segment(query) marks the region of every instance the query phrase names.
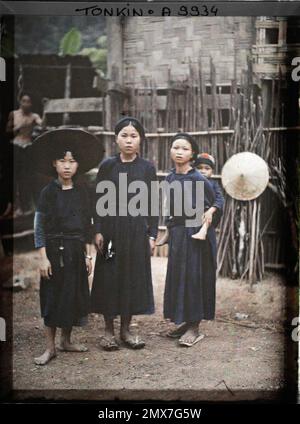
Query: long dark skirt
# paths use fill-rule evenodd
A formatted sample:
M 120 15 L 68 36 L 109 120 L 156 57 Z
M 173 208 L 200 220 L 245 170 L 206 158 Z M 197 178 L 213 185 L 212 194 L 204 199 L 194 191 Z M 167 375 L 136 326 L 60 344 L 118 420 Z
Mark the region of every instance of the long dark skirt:
M 41 314 L 44 319 L 45 326 L 54 327 L 69 328 L 73 326 L 80 326 L 86 323 L 89 310 L 89 291 L 88 278 L 85 261 L 84 250 L 84 244 L 79 240 L 64 240 L 63 262 L 64 266 L 61 268 L 59 247 L 60 243 L 58 240 L 51 240 L 47 242 L 46 252 L 52 267 L 52 277 L 48 280 L 42 277 L 40 285 L 40 294 Z
M 96 260 L 93 284 L 91 294 L 91 312 L 100 313 L 109 317 L 114 317 L 118 315 L 128 316 L 131 315 L 150 314 L 154 313 L 154 301 L 151 272 L 150 252 L 149 239 L 146 225 L 143 218 L 138 217 L 119 217 L 113 220 L 112 229 L 105 234 L 105 239 L 112 239 L 116 254 L 113 259 L 108 260 L 104 260 L 102 255 L 98 254 Z
M 216 275 L 215 246 L 215 238 L 214 229 L 211 227 L 208 232 L 207 240 L 201 241 L 192 239 L 191 235 L 195 233 L 197 229 L 193 228 L 187 228 L 182 225 L 169 228 L 169 253 L 164 300 L 164 317 L 177 324 L 185 322 L 195 322 L 204 319 L 209 320 L 214 319 L 215 313 L 215 297 Z

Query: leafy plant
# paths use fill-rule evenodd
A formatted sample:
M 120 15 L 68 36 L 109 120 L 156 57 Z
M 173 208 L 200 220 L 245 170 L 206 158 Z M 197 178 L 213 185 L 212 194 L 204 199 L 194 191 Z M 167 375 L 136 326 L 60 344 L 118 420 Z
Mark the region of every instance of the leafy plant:
M 93 47 L 89 47 L 91 48 L 85 48 L 81 50 L 79 54 L 89 57 L 92 63 L 102 76 L 106 75 L 107 67 L 106 63 L 107 61 L 107 50 L 105 49 L 100 49 Z
M 60 43 L 59 54 L 62 55 L 77 55 L 88 56 L 96 70 L 101 76 L 105 76 L 107 69 L 107 36 L 103 35 L 98 38 L 96 42 L 97 47 L 86 47 L 81 49 L 82 42 L 82 38 L 81 33 L 78 29 L 73 28 L 65 34 Z
M 83 55 L 88 56 L 98 72 L 101 76 L 105 75 L 107 71 L 107 35 L 103 35 L 98 38 L 96 43 L 98 47 L 92 47 L 84 48 L 78 53 Z
M 97 45 L 98 45 L 100 49 L 107 49 L 107 36 L 105 35 L 100 36 L 97 40 Z
M 75 28 L 73 28 L 65 34 L 60 43 L 59 51 L 59 55 L 75 55 L 79 53 L 82 43 L 82 37 L 80 31 Z

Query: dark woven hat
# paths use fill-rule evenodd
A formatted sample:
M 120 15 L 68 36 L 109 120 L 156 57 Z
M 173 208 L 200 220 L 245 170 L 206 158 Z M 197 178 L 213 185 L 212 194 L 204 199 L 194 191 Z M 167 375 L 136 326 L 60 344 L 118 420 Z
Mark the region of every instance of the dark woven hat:
M 122 129 L 123 128 L 129 125 L 132 125 L 138 132 L 141 138 L 141 141 L 144 141 L 145 137 L 145 130 L 143 126 L 140 121 L 136 118 L 130 116 L 126 116 L 124 117 L 118 121 L 115 127 L 115 135 L 118 135 L 119 133 Z
M 57 129 L 46 132 L 36 138 L 33 144 L 30 148 L 31 150 L 32 160 L 36 171 L 46 175 L 53 175 L 53 160 L 58 159 L 63 157 L 66 151 L 70 151 L 79 164 L 77 174 L 82 174 L 88 171 L 92 168 L 98 166 L 103 157 L 104 153 L 102 142 L 97 139 L 94 135 L 84 130 L 72 128 L 66 129 Z

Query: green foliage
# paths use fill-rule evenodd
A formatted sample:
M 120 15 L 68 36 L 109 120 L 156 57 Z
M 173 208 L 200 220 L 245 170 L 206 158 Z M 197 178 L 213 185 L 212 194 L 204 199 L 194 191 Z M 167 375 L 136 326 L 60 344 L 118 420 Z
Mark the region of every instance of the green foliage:
M 84 48 L 78 53 L 89 57 L 92 63 L 93 64 L 97 71 L 101 76 L 105 76 L 105 75 L 107 71 L 107 35 L 103 35 L 98 38 L 96 43 L 98 47 L 90 47 Z
M 73 28 L 65 34 L 60 43 L 60 55 L 81 55 L 89 57 L 93 65 L 97 71 L 101 76 L 105 76 L 107 69 L 107 36 L 103 35 L 98 38 L 96 42 L 97 47 L 86 47 L 80 50 L 82 43 L 82 38 L 81 33 L 77 28 Z
M 80 32 L 75 28 L 73 28 L 65 34 L 60 43 L 59 52 L 60 55 L 75 55 L 79 53 L 81 47 L 82 41 L 82 37 Z
M 97 40 L 97 45 L 98 45 L 100 49 L 107 49 L 107 36 L 105 35 L 100 36 Z
M 91 48 L 85 48 L 80 51 L 79 54 L 89 57 L 92 63 L 102 76 L 106 74 L 107 68 L 107 50 L 105 49 L 100 49 L 93 47 L 89 47 Z

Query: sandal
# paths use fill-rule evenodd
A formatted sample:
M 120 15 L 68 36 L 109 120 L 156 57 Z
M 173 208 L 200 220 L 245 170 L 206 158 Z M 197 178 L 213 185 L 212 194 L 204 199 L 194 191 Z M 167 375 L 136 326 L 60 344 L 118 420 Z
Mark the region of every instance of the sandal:
M 190 342 L 186 342 L 182 340 L 179 340 L 179 345 L 182 346 L 187 347 L 191 347 L 197 343 L 204 338 L 204 334 L 199 334 L 193 341 L 189 343 Z
M 145 342 L 138 337 L 140 336 L 135 336 L 134 338 L 126 339 L 128 340 L 121 338 L 121 339 L 126 346 L 132 349 L 136 349 L 135 350 L 144 348 L 145 346 Z
M 109 351 L 114 351 L 119 350 L 119 346 L 115 338 L 116 337 L 109 338 L 105 336 L 102 336 L 100 340 L 100 345 L 104 350 Z
M 187 324 L 183 324 L 174 330 L 169 331 L 166 335 L 167 337 L 172 338 L 179 338 L 186 332 L 187 328 Z

